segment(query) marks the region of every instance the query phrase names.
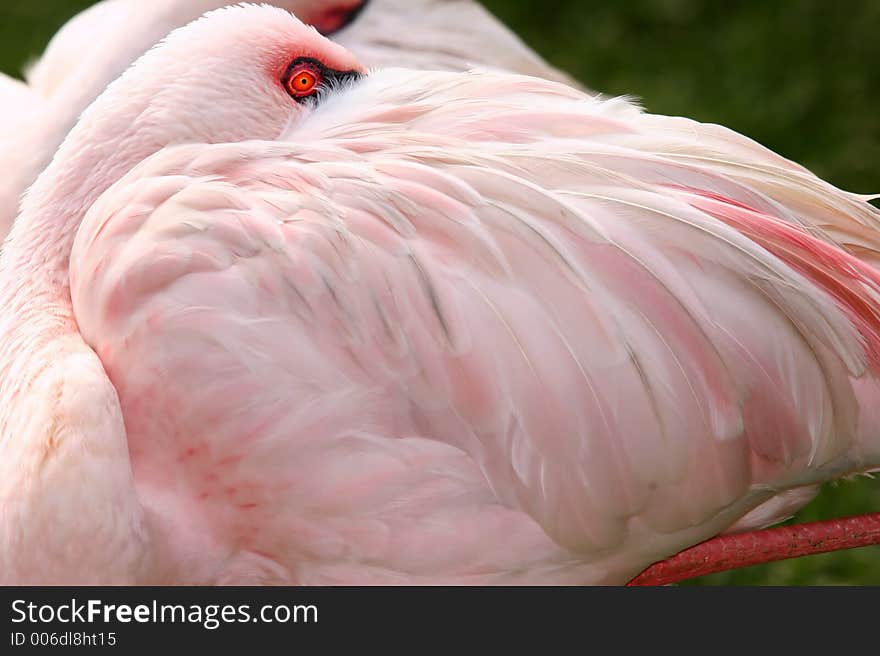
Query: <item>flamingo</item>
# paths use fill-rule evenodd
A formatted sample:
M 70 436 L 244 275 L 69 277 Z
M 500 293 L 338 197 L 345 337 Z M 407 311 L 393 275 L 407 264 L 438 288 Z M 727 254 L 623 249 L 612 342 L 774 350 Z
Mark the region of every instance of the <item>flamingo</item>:
M 0 166 L 7 173 L 0 182 L 0 237 L 5 236 L 17 210 L 20 196 L 42 171 L 83 110 L 131 63 L 174 28 L 184 25 L 209 10 L 231 4 L 226 0 L 105 0 L 76 15 L 51 40 L 43 56 L 26 71 L 28 87 L 0 75 L 0 99 L 9 110 L 2 115 Z M 368 66 L 394 64 L 411 68 L 462 70 L 478 65 L 577 83 L 550 66 L 475 0 L 273 0 L 270 4 L 292 11 L 304 21 L 339 39 Z M 27 104 L 8 102 L 6 88 L 16 91 L 16 100 L 29 99 Z
M 16 121 L 26 114 L 37 101 L 34 92 L 25 84 L 19 81 L 0 74 L 0 118 L 4 126 Z
M 41 100 L 28 86 L 21 82 L 0 74 L 0 153 L 4 151 L 5 144 L 10 143 L 15 139 L 17 128 L 23 121 L 27 120 L 27 116 L 41 105 Z M 9 204 L 15 206 L 15 200 L 6 200 L 11 195 L 3 192 L 2 187 L 3 183 L 0 183 L 0 218 Z M 14 214 L 14 209 L 10 208 L 8 211 Z M 5 235 L 5 229 L 0 235 Z
M 357 54 L 366 66 L 403 65 L 407 67 L 464 71 L 476 65 L 502 69 L 577 84 L 571 77 L 549 65 L 476 0 L 274 0 L 271 4 L 285 8 Z M 129 0 L 103 0 L 75 16 L 63 26 L 50 42 L 43 56 L 25 71 L 30 87 L 46 98 L 54 95 L 77 62 L 86 61 L 91 67 L 108 59 L 115 60 L 117 76 L 130 63 L 174 28 L 185 24 L 207 11 L 231 3 L 220 0 L 161 0 L 146 5 Z
M 877 254 L 878 209 L 732 131 L 688 120 L 648 114 L 624 99 L 602 99 L 552 81 L 505 72 L 367 71 L 356 57 L 278 8 L 245 5 L 209 12 L 147 53 L 92 104 L 26 196 L 0 260 L 0 583 L 624 584 L 650 564 L 721 533 L 766 523 L 787 509 L 786 497 L 825 481 L 879 467 L 880 273 L 847 248 Z

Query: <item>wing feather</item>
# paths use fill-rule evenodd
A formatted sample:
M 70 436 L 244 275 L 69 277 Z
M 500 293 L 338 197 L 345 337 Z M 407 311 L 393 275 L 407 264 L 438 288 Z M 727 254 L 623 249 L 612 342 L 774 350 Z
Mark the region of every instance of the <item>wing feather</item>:
M 233 464 L 225 475 L 275 498 L 273 527 L 259 549 L 278 554 L 277 536 L 302 527 L 303 508 L 296 498 L 304 466 L 345 479 L 371 456 L 418 439 L 445 474 L 468 483 L 457 489 L 495 520 L 510 511 L 507 539 L 518 548 L 535 544 L 535 525 L 552 539 L 538 549 L 545 564 L 622 561 L 628 569 L 724 529 L 778 491 L 810 484 L 853 463 L 853 444 L 860 434 L 856 381 L 874 380 L 879 278 L 868 266 L 840 256 L 828 231 L 813 230 L 813 222 L 844 214 L 856 202 L 860 224 L 878 212 L 747 143 L 734 156 L 754 162 L 748 176 L 715 160 L 679 156 L 693 144 L 673 130 L 658 147 L 651 119 L 623 101 L 599 101 L 538 81 L 478 75 L 410 77 L 392 71 L 333 99 L 280 142 L 176 146 L 146 161 L 97 202 L 79 232 L 71 268 L 76 318 L 120 392 L 141 476 L 158 485 L 176 474 L 198 501 L 207 465 L 182 465 L 162 454 L 207 448 L 216 462 Z M 412 517 L 381 501 L 369 515 L 405 542 L 417 533 Z M 218 532 L 241 534 L 244 519 L 219 501 L 201 502 Z M 461 99 L 474 91 L 502 112 L 476 115 Z M 445 513 L 454 496 L 426 496 L 418 512 Z M 404 478 L 382 469 L 374 484 L 393 496 Z M 359 445 L 342 467 L 331 459 L 354 442 Z M 790 201 L 796 189 L 815 196 L 809 207 Z M 352 540 L 349 558 L 362 564 L 369 556 Z M 171 409 L 165 418 L 150 414 L 158 398 Z M 553 105 L 539 121 L 531 111 L 537 101 Z M 384 567 L 409 569 L 388 550 Z M 390 107 L 430 102 L 418 111 L 393 112 Z M 304 536 L 301 549 L 320 551 L 319 544 Z M 355 500 L 327 499 L 350 510 Z M 774 506 L 755 516 L 770 522 Z

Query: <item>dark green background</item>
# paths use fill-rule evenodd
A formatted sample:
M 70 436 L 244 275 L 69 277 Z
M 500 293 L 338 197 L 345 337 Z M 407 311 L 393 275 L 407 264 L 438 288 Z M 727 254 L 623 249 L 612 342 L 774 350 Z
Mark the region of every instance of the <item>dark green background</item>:
M 842 188 L 863 193 L 880 192 L 880 115 L 880 1 L 871 0 L 485 0 L 486 4 L 549 60 L 600 92 L 636 95 L 651 112 L 688 116 L 730 126 L 809 168 Z M 880 547 L 812 557 L 707 577 L 696 582 L 704 584 L 880 584 Z M 92 3 L 87 0 L 0 0 L 0 71 L 17 74 L 28 59 L 39 54 L 53 32 L 71 15 Z M 816 501 L 799 514 L 798 520 L 819 519 L 880 510 L 880 483 L 864 478 L 827 487 Z

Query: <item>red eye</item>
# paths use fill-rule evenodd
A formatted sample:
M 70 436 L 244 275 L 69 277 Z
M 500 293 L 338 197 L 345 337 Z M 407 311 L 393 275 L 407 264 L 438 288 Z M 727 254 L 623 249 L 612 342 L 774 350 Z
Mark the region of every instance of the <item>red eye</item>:
M 295 98 L 303 98 L 314 94 L 316 91 L 321 81 L 321 77 L 319 73 L 308 67 L 301 67 L 291 71 L 286 84 L 288 92 Z

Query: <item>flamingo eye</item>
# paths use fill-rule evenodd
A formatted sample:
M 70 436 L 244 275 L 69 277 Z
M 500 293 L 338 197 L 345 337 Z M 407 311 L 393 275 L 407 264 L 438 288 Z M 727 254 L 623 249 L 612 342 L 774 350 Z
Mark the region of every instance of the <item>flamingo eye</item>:
M 287 91 L 293 98 L 298 100 L 309 97 L 316 94 L 320 86 L 323 78 L 320 72 L 307 65 L 293 67 L 285 77 L 285 87 Z
M 281 80 L 282 86 L 291 97 L 298 102 L 303 102 L 316 96 L 323 88 L 332 89 L 340 89 L 361 78 L 363 73 L 356 70 L 343 71 L 330 68 L 318 60 L 310 57 L 299 57 L 290 63 Z

